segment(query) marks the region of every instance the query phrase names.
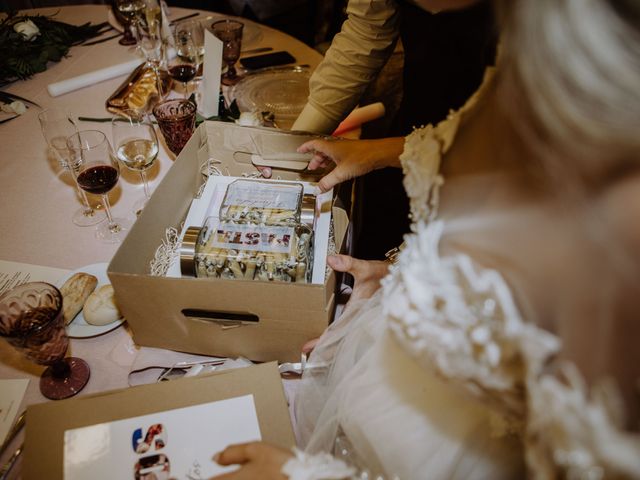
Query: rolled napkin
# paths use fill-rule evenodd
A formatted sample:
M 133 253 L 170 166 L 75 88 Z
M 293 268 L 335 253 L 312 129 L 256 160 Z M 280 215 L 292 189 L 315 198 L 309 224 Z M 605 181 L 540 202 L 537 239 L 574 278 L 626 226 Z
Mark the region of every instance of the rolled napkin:
M 348 131 L 358 128 L 363 124 L 370 121 L 383 117 L 385 113 L 385 108 L 382 102 L 377 102 L 372 104 L 354 109 L 339 125 L 333 133 L 332 136 L 339 136 Z
M 98 70 L 80 75 L 58 82 L 50 84 L 47 88 L 50 95 L 54 97 L 107 80 L 127 74 L 130 74 L 143 60 L 136 58 L 120 64 L 114 65 Z

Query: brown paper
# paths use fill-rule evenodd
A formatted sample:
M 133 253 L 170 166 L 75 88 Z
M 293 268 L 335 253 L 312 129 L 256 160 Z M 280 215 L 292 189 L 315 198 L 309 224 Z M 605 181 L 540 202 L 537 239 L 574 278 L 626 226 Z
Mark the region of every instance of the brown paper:
M 251 394 L 254 398 L 262 440 L 287 449 L 292 447 L 295 442 L 281 380 L 275 362 L 212 374 L 129 388 L 100 394 L 30 406 L 27 411 L 25 453 L 23 472 L 24 480 L 63 480 L 63 470 L 64 432 L 67 430 L 200 404 Z
M 299 361 L 301 349 L 305 342 L 319 336 L 326 328 L 333 315 L 337 280 L 335 272 L 331 271 L 323 284 L 283 283 L 217 279 L 156 277 L 149 275 L 149 265 L 168 227 L 180 228 L 193 198 L 202 183 L 201 166 L 210 157 L 222 162 L 221 170 L 235 177 L 255 169 L 251 164 L 251 150 L 237 151 L 243 147 L 235 144 L 245 142 L 250 149 L 251 141 L 246 137 L 253 129 L 222 122 L 204 122 L 196 131 L 158 187 L 110 263 L 108 271 L 120 309 L 129 322 L 136 344 L 215 356 L 240 356 L 259 361 Z M 333 207 L 333 219 L 336 247 L 339 251 L 344 242 L 348 221 L 345 210 Z M 309 173 L 274 169 L 273 176 L 288 180 L 318 180 Z M 308 140 L 308 136 L 274 133 L 284 142 L 291 142 L 286 152 Z

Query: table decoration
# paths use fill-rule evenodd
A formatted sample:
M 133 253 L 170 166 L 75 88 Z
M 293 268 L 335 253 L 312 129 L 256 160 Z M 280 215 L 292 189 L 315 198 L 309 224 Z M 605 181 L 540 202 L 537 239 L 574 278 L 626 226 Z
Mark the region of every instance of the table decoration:
M 0 21 L 0 85 L 5 85 L 14 81 L 27 79 L 35 74 L 46 70 L 49 61 L 57 62 L 67 55 L 71 47 L 100 34 L 107 22 L 95 25 L 88 23 L 78 26 L 54 20 L 50 16 L 38 15 L 18 15 L 11 13 Z

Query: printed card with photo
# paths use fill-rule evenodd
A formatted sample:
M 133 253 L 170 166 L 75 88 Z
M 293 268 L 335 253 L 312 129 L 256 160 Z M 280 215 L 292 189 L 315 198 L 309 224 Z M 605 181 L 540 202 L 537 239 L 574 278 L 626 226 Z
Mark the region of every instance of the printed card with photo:
M 229 399 L 64 431 L 64 480 L 94 479 L 169 480 L 200 480 L 232 470 L 237 467 L 221 467 L 212 460 L 212 456 L 231 444 L 260 440 L 261 436 L 253 395 L 247 395 Z

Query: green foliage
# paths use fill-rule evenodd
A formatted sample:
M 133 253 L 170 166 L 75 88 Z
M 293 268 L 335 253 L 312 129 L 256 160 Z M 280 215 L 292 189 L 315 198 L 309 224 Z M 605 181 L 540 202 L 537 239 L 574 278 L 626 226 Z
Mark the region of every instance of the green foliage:
M 72 25 L 54 20 L 50 17 L 41 15 L 31 16 L 22 16 L 10 14 L 0 22 L 0 86 L 21 79 L 26 79 L 37 73 L 46 70 L 49 61 L 58 62 L 68 53 L 71 46 L 76 45 L 96 36 L 104 24 L 94 26 L 89 23 L 79 26 Z M 27 40 L 14 30 L 14 24 L 30 20 L 40 29 L 40 34 L 31 40 Z

